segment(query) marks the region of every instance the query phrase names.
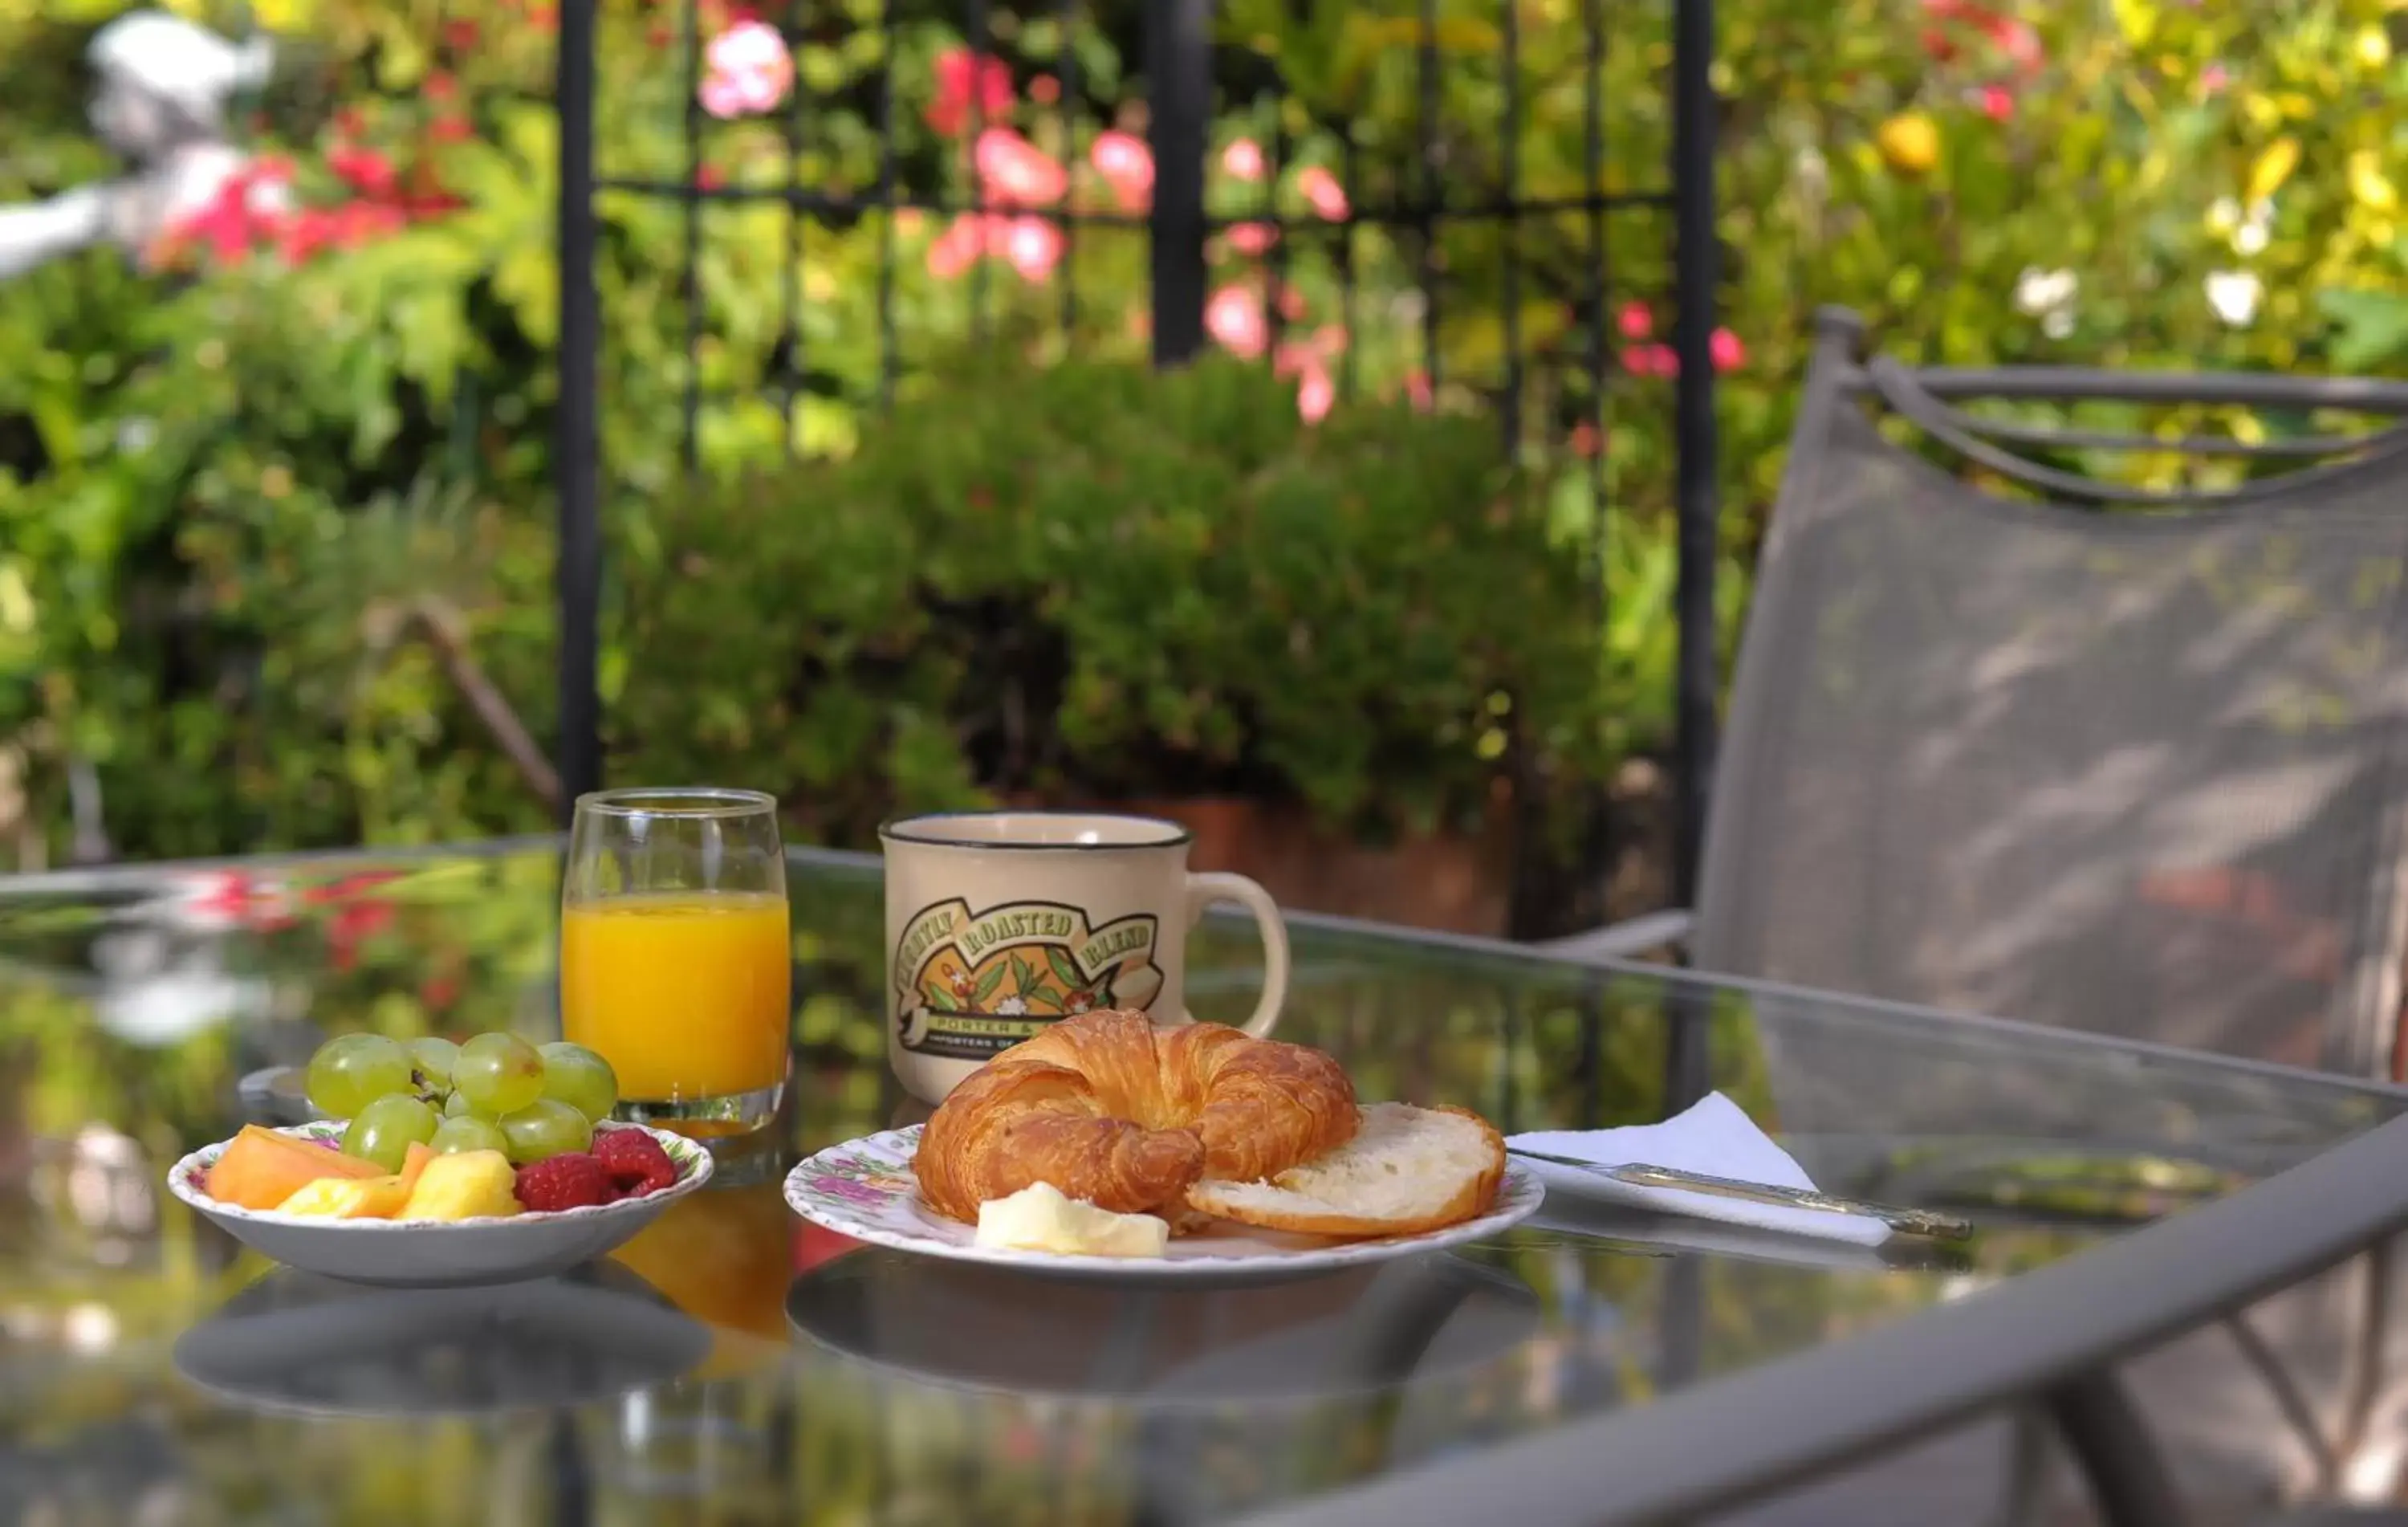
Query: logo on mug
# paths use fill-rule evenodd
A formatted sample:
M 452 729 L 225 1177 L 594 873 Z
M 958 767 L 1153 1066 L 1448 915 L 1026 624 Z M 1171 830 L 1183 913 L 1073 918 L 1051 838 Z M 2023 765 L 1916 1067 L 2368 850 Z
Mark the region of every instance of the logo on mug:
M 1164 976 L 1154 960 L 1158 922 L 1151 914 L 1135 914 L 1091 927 L 1085 910 L 1052 901 L 1017 901 L 975 913 L 961 897 L 925 906 L 904 924 L 892 960 L 896 1021 L 903 1047 L 923 1055 L 982 1061 L 1064 1017 L 1101 1008 L 1147 1009 L 1161 991 Z

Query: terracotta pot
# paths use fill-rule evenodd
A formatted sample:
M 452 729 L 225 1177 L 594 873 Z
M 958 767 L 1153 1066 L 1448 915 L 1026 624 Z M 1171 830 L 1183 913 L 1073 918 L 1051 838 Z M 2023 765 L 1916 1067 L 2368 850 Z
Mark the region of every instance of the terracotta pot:
M 1384 845 L 1361 845 L 1317 824 L 1302 807 L 1235 797 L 1118 800 L 1047 800 L 1040 804 L 1061 808 L 1129 813 L 1175 820 L 1195 833 L 1191 869 L 1242 873 L 1261 883 L 1284 907 L 1466 933 L 1503 937 L 1507 930 L 1513 860 L 1510 814 L 1493 810 L 1479 834 L 1446 832 L 1411 836 Z

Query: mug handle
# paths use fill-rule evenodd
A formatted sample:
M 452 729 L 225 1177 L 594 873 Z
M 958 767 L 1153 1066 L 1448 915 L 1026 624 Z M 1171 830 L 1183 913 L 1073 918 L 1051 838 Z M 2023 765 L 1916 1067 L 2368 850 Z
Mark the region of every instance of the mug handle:
M 1263 992 L 1254 1013 L 1241 1027 L 1244 1032 L 1254 1038 L 1267 1037 L 1278 1021 L 1288 986 L 1290 958 L 1287 932 L 1280 910 L 1268 892 L 1253 879 L 1228 872 L 1190 872 L 1185 879 L 1189 927 L 1197 925 L 1206 908 L 1216 901 L 1242 905 L 1253 914 L 1262 939 L 1266 965 Z

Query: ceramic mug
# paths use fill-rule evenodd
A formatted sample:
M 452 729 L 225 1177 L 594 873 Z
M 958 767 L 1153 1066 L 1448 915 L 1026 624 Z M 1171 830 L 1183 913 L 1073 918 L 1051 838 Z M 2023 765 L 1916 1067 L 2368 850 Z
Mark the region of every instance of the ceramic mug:
M 1287 986 L 1289 957 L 1284 923 L 1264 887 L 1239 874 L 1190 872 L 1186 866 L 1192 833 L 1173 821 L 1118 814 L 1040 811 L 1000 811 L 929 814 L 892 822 L 882 828 L 885 876 L 889 1060 L 908 1092 L 933 1104 L 992 1056 L 1066 1016 L 1103 1007 L 1142 1010 L 1158 1025 L 1184 1024 L 1183 981 L 1186 935 L 1211 903 L 1232 902 L 1251 910 L 1261 931 L 1266 967 L 1261 999 L 1243 1029 L 1266 1036 L 1277 1021 Z

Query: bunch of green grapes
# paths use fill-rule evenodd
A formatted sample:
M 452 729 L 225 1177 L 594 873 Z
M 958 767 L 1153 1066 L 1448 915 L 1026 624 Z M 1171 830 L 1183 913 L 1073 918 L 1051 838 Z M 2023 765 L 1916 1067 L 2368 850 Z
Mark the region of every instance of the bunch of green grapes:
M 587 1149 L 595 1123 L 607 1117 L 618 1102 L 617 1077 L 606 1059 L 580 1045 L 558 1042 L 537 1046 L 509 1032 L 486 1032 L 459 1044 L 435 1036 L 407 1043 L 366 1032 L 338 1036 L 318 1048 L 308 1065 L 306 1087 L 310 1102 L 328 1116 L 350 1121 L 340 1146 L 346 1153 L 398 1172 L 412 1143 L 424 1143 L 442 1153 L 483 1149 L 502 1151 L 517 1165 Z

